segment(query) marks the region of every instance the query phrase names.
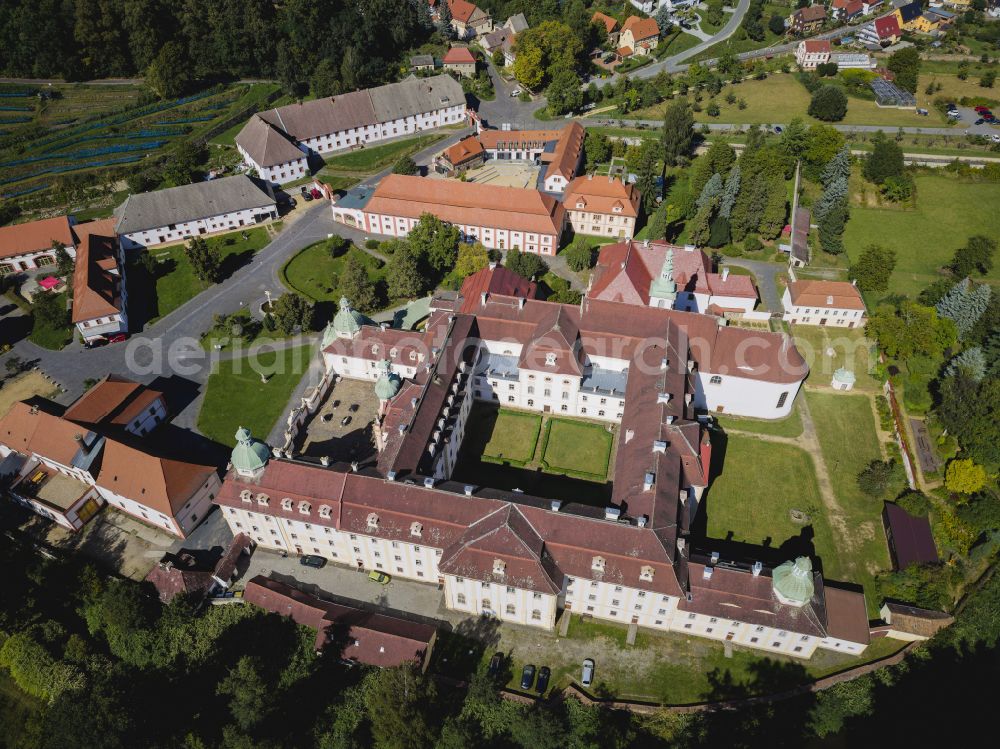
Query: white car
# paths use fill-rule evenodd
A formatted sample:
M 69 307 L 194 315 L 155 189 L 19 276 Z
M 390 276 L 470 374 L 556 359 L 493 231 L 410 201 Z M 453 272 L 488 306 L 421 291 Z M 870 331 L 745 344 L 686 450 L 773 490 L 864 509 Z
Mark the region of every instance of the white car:
M 990 137 L 993 142 L 996 143 L 1000 143 L 1000 134 L 992 134 Z
M 947 113 L 948 117 L 956 119 L 960 118 L 960 112 L 956 110 L 949 110 Z
M 513 97 L 519 96 L 522 92 L 521 88 L 516 88 L 510 92 L 510 96 Z
M 581 682 L 581 686 L 588 687 L 592 684 L 595 670 L 595 662 L 589 658 L 583 661 L 583 665 Z

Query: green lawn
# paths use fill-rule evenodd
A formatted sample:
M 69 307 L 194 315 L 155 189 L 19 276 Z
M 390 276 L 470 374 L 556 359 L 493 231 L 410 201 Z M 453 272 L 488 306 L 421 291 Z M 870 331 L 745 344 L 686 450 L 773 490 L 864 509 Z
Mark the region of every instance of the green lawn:
M 819 386 L 829 386 L 834 372 L 841 366 L 851 370 L 856 374 L 856 389 L 870 391 L 881 391 L 881 383 L 869 372 L 877 362 L 877 354 L 873 351 L 871 342 L 865 337 L 863 329 L 846 329 L 804 325 L 794 325 L 792 331 L 795 345 L 810 367 L 809 383 Z M 827 354 L 831 348 L 834 352 L 832 356 Z
M 154 294 L 147 293 L 141 301 L 149 305 L 147 324 L 173 311 L 212 285 L 197 278 L 185 252 L 186 245 L 181 244 L 163 248 L 155 248 L 149 251 L 157 262 Z M 223 259 L 224 276 L 228 277 L 234 271 L 251 260 L 256 253 L 270 242 L 270 236 L 264 227 L 246 230 L 247 239 L 243 240 L 241 231 L 205 238 L 209 245 L 217 247 Z M 129 283 L 140 289 L 149 288 L 149 281 L 140 265 L 134 263 L 129 272 Z
M 331 256 L 328 241 L 322 241 L 305 248 L 287 262 L 280 274 L 282 282 L 289 288 L 314 301 L 337 301 L 340 296 L 338 289 L 339 279 L 349 258 L 354 258 L 364 265 L 372 282 L 377 283 L 383 279 L 384 272 L 379 260 L 366 252 L 353 246 L 346 253 L 335 258 Z
M 247 428 L 256 436 L 265 440 L 275 424 L 284 414 L 292 393 L 310 364 L 312 349 L 309 345 L 277 351 L 265 351 L 240 358 L 221 361 L 209 378 L 198 419 L 198 429 L 202 434 L 224 445 L 233 445 L 235 432 L 241 425 Z M 270 377 L 266 383 L 262 382 L 262 375 Z
M 44 348 L 52 350 L 60 350 L 72 341 L 75 330 L 75 326 L 71 324 L 61 328 L 54 327 L 42 323 L 36 318 L 33 323 L 29 338 L 32 342 Z M 68 303 L 67 293 L 59 293 L 57 297 L 61 306 Z
M 483 451 L 483 455 L 498 460 L 508 460 L 526 463 L 530 461 L 534 454 L 541 423 L 541 415 L 500 409 L 492 426 L 488 441 Z
M 771 420 L 741 417 L 729 415 L 713 415 L 714 420 L 727 431 L 731 429 L 759 434 L 793 438 L 801 435 L 803 428 L 797 398 L 796 403 L 790 415 L 782 419 Z
M 392 142 L 377 146 L 367 147 L 337 156 L 333 156 L 326 159 L 326 168 L 331 170 L 357 172 L 375 172 L 395 164 L 399 159 L 417 152 L 444 138 L 444 134 L 430 134 Z
M 842 574 L 843 567 L 816 481 L 814 463 L 807 452 L 792 445 L 774 443 L 740 435 L 728 435 L 720 474 L 714 477 L 699 509 L 706 515 L 706 533 L 708 538 L 777 549 L 784 547 L 788 558 L 804 554 L 819 558 L 825 574 L 836 578 Z M 807 522 L 797 522 L 791 519 L 790 510 L 797 510 L 810 516 Z M 716 451 L 720 442 L 713 440 Z
M 915 207 L 863 207 L 855 202 L 851 207 L 844 242 L 849 257 L 854 261 L 868 244 L 878 243 L 895 250 L 897 254 L 897 264 L 891 278 L 889 292 L 914 296 L 939 277 L 938 270 L 950 261 L 956 249 L 964 245 L 969 236 L 982 234 L 996 238 L 1000 235 L 1000 211 L 989 209 L 1000 205 L 1000 184 L 965 181 L 957 177 L 940 173 L 916 175 L 916 194 Z M 992 284 L 1000 283 L 1000 266 L 995 266 L 987 278 Z
M 550 418 L 546 425 L 545 445 L 542 460 L 544 470 L 572 475 L 592 477 L 596 480 L 603 480 L 607 475 L 613 441 L 613 434 L 600 424 L 556 418 Z
M 877 436 L 875 417 L 870 400 L 865 395 L 806 391 L 806 400 L 818 434 L 823 455 L 837 499 L 844 513 L 848 536 L 841 551 L 844 565 L 840 573 L 845 579 L 865 585 L 870 612 L 877 602 L 873 600 L 871 584 L 873 575 L 889 567 L 889 558 L 880 516 L 883 503 L 864 494 L 857 486 L 857 476 L 872 460 L 882 458 Z M 903 488 L 902 481 L 895 491 Z

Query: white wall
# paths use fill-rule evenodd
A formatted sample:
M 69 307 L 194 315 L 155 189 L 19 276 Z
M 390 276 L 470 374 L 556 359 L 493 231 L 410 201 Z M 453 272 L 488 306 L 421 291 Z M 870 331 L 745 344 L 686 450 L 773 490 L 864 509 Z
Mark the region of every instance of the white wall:
M 709 371 L 699 370 L 695 381 L 696 387 L 694 402 L 696 408 L 704 409 L 712 413 L 722 413 L 769 419 L 782 418 L 790 413 L 801 382 L 789 383 L 776 383 L 730 375 L 714 375 Z M 721 382 L 713 383 L 712 378 L 717 376 L 721 378 Z M 787 394 L 779 408 L 778 403 L 783 394 Z
M 265 207 L 221 214 L 201 219 L 196 219 L 168 226 L 120 235 L 121 248 L 128 250 L 147 248 L 170 242 L 180 241 L 194 236 L 232 231 L 240 228 L 256 225 L 258 216 L 265 216 L 264 220 L 278 218 L 276 203 Z

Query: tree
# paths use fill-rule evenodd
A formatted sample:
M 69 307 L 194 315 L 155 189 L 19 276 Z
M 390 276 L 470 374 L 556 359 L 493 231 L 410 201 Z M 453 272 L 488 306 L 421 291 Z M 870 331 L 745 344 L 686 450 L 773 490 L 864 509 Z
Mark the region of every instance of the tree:
M 417 259 L 426 266 L 425 275 L 434 274 L 440 276 L 453 269 L 457 256 L 461 235 L 458 227 L 447 223 L 431 213 L 424 213 L 407 235 L 407 243 L 413 250 Z
M 171 99 L 183 95 L 191 84 L 190 63 L 182 47 L 178 42 L 170 41 L 163 45 L 146 70 L 145 83 L 162 99 Z
M 700 211 L 708 204 L 718 200 L 722 193 L 724 185 L 722 178 L 719 173 L 715 173 L 704 186 L 696 202 L 697 207 Z
M 408 242 L 400 242 L 396 247 L 386 269 L 386 280 L 388 287 L 388 293 L 391 298 L 410 298 L 420 296 L 428 286 L 427 281 L 420 270 L 419 254 Z
M 806 148 L 802 155 L 805 165 L 806 175 L 813 179 L 818 178 L 822 169 L 826 166 L 845 145 L 844 136 L 834 127 L 817 123 L 809 127 L 806 136 Z
M 460 278 L 464 278 L 485 268 L 489 265 L 489 259 L 488 252 L 482 244 L 478 242 L 474 244 L 463 243 L 459 248 L 454 270 L 455 275 Z
M 701 246 L 708 244 L 711 232 L 711 221 L 718 207 L 719 197 L 708 197 L 700 206 L 695 215 L 691 220 L 687 228 L 690 240 L 693 244 Z
M 197 278 L 206 283 L 218 283 L 221 279 L 221 267 L 222 261 L 221 254 L 215 244 L 209 244 L 203 237 L 192 237 L 185 246 L 185 254 Z
M 207 159 L 207 151 L 204 144 L 187 140 L 183 140 L 174 147 L 167 159 L 163 172 L 163 177 L 171 186 L 179 186 L 193 182 L 198 175 L 201 167 Z
M 896 142 L 888 138 L 880 131 L 873 139 L 873 151 L 864 163 L 864 177 L 875 184 L 883 185 L 887 178 L 902 176 L 904 172 L 904 162 L 902 150 Z
M 843 119 L 847 111 L 847 98 L 840 86 L 826 85 L 818 89 L 813 95 L 807 111 L 809 115 L 827 122 L 835 122 Z
M 544 260 L 536 254 L 523 252 L 515 248 L 508 251 L 503 265 L 509 270 L 529 280 L 542 275 L 549 269 Z
M 993 257 L 996 251 L 997 245 L 996 241 L 988 236 L 977 235 L 969 238 L 965 246 L 956 250 L 950 266 L 954 274 L 959 277 L 966 277 L 977 271 L 984 276 L 993 268 Z
M 875 498 L 881 498 L 885 496 L 894 479 L 894 466 L 892 462 L 877 460 L 873 460 L 868 465 L 857 477 L 858 487 L 866 494 Z
M 652 143 L 646 143 L 642 149 L 640 162 L 637 169 L 636 188 L 641 196 L 643 209 L 648 213 L 652 213 L 655 209 L 657 204 L 657 198 L 660 197 L 657 181 L 657 177 L 662 175 L 657 174 L 657 167 L 658 163 L 657 150 Z
M 821 249 L 829 254 L 838 255 L 844 253 L 843 237 L 848 217 L 848 210 L 846 200 L 833 205 L 817 218 L 818 236 Z
M 804 123 L 801 117 L 796 117 L 791 119 L 783 131 L 779 140 L 779 146 L 789 159 L 794 161 L 801 157 L 804 153 L 808 144 L 808 132 Z
M 824 186 L 828 186 L 832 183 L 838 181 L 847 181 L 850 176 L 852 162 L 852 158 L 849 147 L 844 145 L 827 164 L 821 175 L 821 182 Z
M 768 239 L 773 239 L 779 236 L 786 223 L 787 215 L 787 192 L 784 180 L 779 176 L 769 178 L 768 185 L 767 198 L 758 228 L 758 233 Z
M 948 464 L 945 477 L 945 486 L 951 492 L 959 494 L 973 494 L 983 489 L 986 484 L 987 476 L 985 469 L 970 459 L 955 459 Z
M 920 55 L 917 47 L 908 47 L 891 54 L 887 63 L 887 67 L 894 75 L 894 83 L 901 88 L 912 93 L 916 93 L 920 67 Z
M 59 276 L 71 279 L 74 268 L 74 262 L 68 253 L 64 244 L 54 240 L 51 245 L 53 250 L 56 262 L 57 270 Z
M 723 188 L 720 199 L 719 216 L 728 222 L 740 191 L 741 183 L 741 172 L 738 163 L 731 170 Z
M 891 305 L 881 305 L 870 315 L 866 328 L 866 334 L 877 341 L 884 352 L 890 357 L 906 359 L 915 355 L 937 357 L 956 342 L 955 325 L 949 320 L 939 318 L 934 308 L 922 306 L 913 301 L 904 299 L 895 307 Z
M 576 237 L 571 245 L 562 252 L 563 257 L 571 269 L 577 272 L 582 272 L 593 267 L 595 260 L 595 253 L 590 241 L 582 237 Z
M 513 65 L 513 73 L 518 82 L 530 90 L 536 89 L 543 84 L 545 76 L 545 70 L 543 66 L 543 56 L 540 49 L 533 47 L 518 52 Z
M 376 669 L 366 676 L 363 685 L 363 697 L 366 710 L 369 716 L 378 717 L 369 724 L 376 749 L 420 749 L 434 745 L 434 733 L 431 726 L 431 716 L 437 696 L 435 682 L 425 677 L 415 666 Z
M 413 159 L 408 156 L 404 156 L 395 163 L 392 170 L 394 174 L 409 175 L 417 175 L 419 172 L 419 168 Z
M 274 703 L 271 697 L 271 689 L 262 676 L 260 659 L 250 656 L 242 656 L 237 660 L 236 664 L 219 683 L 216 690 L 217 695 L 229 697 L 229 708 L 233 718 L 239 727 L 245 731 L 250 729 L 262 722 L 272 710 Z
M 959 339 L 964 339 L 974 327 L 989 305 L 991 297 L 991 287 L 987 284 L 982 284 L 972 287 L 969 279 L 965 278 L 951 289 L 936 305 L 936 309 L 939 316 L 954 321 Z
M 686 100 L 681 100 L 668 106 L 665 112 L 661 136 L 664 162 L 666 166 L 680 165 L 686 162 L 692 147 L 694 136 L 694 119 Z
M 608 161 L 611 156 L 611 144 L 606 135 L 600 133 L 588 132 L 585 135 L 584 148 L 587 166 L 592 167 Z
M 893 249 L 870 243 L 863 251 L 856 262 L 851 266 L 849 271 L 850 277 L 856 281 L 859 288 L 865 292 L 881 292 L 887 290 L 889 280 L 896 263 L 896 254 Z
M 945 370 L 945 376 L 949 377 L 961 373 L 978 383 L 985 378 L 987 369 L 985 356 L 982 349 L 977 346 L 962 351 L 951 360 Z
M 348 256 L 344 269 L 340 277 L 340 295 L 346 297 L 355 309 L 364 312 L 370 312 L 376 308 L 378 301 L 376 287 L 369 277 L 366 267 L 352 254 Z
M 445 1 L 441 3 L 439 12 L 438 29 L 439 33 L 447 39 L 451 39 L 455 37 L 455 31 L 452 25 L 453 18 L 449 3 Z
M 306 299 L 298 294 L 289 292 L 282 295 L 272 303 L 271 314 L 278 330 L 287 335 L 291 334 L 298 326 L 303 332 L 312 329 L 313 307 Z
M 584 105 L 584 94 L 580 86 L 579 76 L 571 69 L 560 66 L 551 77 L 551 81 L 546 90 L 547 107 L 550 114 L 558 116 L 577 110 Z
M 785 32 L 785 23 L 786 19 L 783 15 L 775 13 L 770 18 L 768 22 L 768 27 L 771 32 L 777 36 L 782 36 Z

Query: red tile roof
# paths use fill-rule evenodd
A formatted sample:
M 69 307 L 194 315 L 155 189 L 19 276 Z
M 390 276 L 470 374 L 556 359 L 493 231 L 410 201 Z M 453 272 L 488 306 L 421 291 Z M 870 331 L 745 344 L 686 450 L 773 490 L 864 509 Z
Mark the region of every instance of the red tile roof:
M 105 426 L 124 427 L 163 397 L 161 392 L 151 389 L 131 380 L 108 374 L 105 378 L 88 390 L 64 412 L 63 417 L 68 420 L 93 426 L 101 425 Z
M 655 19 L 651 17 L 645 18 L 640 18 L 636 16 L 630 16 L 625 22 L 622 27 L 622 34 L 631 30 L 635 43 L 659 36 L 660 30 Z
M 618 26 L 618 21 L 614 18 L 607 15 L 597 10 L 592 17 L 591 22 L 600 24 L 604 26 L 608 34 L 614 33 Z
M 448 50 L 443 59 L 444 64 L 476 64 L 476 58 L 467 47 L 453 47 Z
M 462 283 L 461 292 L 463 303 L 458 311 L 467 312 L 475 305 L 480 303 L 482 293 L 525 298 L 535 298 L 537 290 L 537 284 L 499 265 L 491 265 L 467 277 Z
M 54 240 L 72 248 L 77 243 L 68 216 L 61 216 L 52 218 L 14 225 L 0 228 L 0 258 L 7 258 L 49 250 Z
M 865 310 L 865 305 L 859 290 L 850 282 L 838 281 L 803 280 L 789 282 L 788 289 L 792 304 L 797 306 L 814 307 L 832 309 L 842 309 Z
M 72 322 L 76 323 L 122 313 L 121 282 L 117 265 L 118 245 L 114 219 L 79 224 L 74 228 L 80 240 L 77 245 L 73 281 Z
M 898 37 L 901 33 L 897 17 L 893 14 L 875 20 L 874 25 L 877 36 L 881 40 L 893 37 Z
M 633 185 L 628 184 L 620 179 L 589 176 L 576 177 L 566 188 L 563 204 L 569 210 L 584 210 L 593 213 L 618 214 L 634 218 L 638 216 L 640 195 Z
M 817 40 L 809 39 L 802 42 L 807 53 L 817 54 L 818 53 L 830 53 L 832 48 L 829 40 Z
M 473 136 L 468 136 L 457 143 L 451 146 L 444 151 L 444 156 L 453 167 L 458 166 L 466 162 L 483 156 L 484 150 L 480 142 Z

